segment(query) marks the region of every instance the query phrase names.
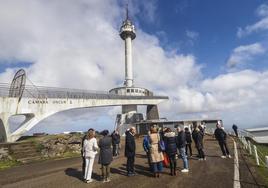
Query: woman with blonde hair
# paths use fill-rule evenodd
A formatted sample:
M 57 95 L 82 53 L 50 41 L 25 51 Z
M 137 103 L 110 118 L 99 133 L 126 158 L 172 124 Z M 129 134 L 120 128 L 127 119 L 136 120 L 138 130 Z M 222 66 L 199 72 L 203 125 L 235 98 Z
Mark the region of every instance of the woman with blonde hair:
M 92 174 L 92 172 L 95 156 L 97 153 L 98 148 L 97 141 L 95 137 L 95 130 L 93 129 L 89 129 L 88 132 L 87 137 L 84 141 L 83 148 L 83 155 L 85 158 L 86 165 L 85 166 L 85 173 L 84 178 L 86 183 L 89 183 L 93 181 L 91 178 Z
M 160 141 L 160 136 L 157 130 L 156 126 L 152 126 L 150 130 L 151 134 L 149 135 L 150 139 L 150 141 L 151 149 L 150 147 L 151 160 L 153 168 L 154 176 L 159 178 L 160 174 L 161 171 L 162 173 L 163 165 L 162 167 L 162 162 L 164 159 L 162 151 L 160 150 L 160 146 L 159 146 L 161 139 Z

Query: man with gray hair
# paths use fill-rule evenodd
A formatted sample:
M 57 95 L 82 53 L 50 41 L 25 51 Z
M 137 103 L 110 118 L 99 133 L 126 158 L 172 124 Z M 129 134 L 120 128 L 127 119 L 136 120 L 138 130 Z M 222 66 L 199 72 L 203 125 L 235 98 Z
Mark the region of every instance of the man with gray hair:
M 135 175 L 134 167 L 135 157 L 136 146 L 135 139 L 134 137 L 136 133 L 136 129 L 135 127 L 131 127 L 126 133 L 125 151 L 125 157 L 127 157 L 127 174 L 128 176 L 132 176 Z
M 231 158 L 226 140 L 227 140 L 227 135 L 226 133 L 222 128 L 221 124 L 217 123 L 216 125 L 216 129 L 214 133 L 215 137 L 218 141 L 220 147 L 223 155 L 222 154 L 221 158 L 225 158 L 227 157 Z

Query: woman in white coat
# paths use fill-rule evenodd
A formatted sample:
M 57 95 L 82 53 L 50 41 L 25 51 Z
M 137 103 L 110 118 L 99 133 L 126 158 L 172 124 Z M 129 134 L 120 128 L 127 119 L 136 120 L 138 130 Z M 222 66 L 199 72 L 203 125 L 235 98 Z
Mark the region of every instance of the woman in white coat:
M 98 148 L 97 141 L 95 137 L 95 133 L 94 129 L 89 129 L 87 137 L 84 141 L 83 148 L 83 155 L 85 158 L 86 165 L 85 166 L 85 173 L 84 178 L 86 183 L 89 183 L 93 181 L 91 178 L 92 174 L 92 172 L 95 156 L 97 153 Z

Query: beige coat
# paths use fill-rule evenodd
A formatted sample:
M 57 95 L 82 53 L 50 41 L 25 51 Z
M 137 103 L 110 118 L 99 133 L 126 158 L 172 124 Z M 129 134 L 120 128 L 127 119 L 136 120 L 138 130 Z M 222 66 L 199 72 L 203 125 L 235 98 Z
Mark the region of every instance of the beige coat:
M 151 146 L 151 150 L 150 148 L 152 163 L 156 163 L 164 160 L 163 153 L 161 152 L 159 152 L 158 143 L 160 138 L 159 134 L 155 133 L 152 133 L 150 136 Z

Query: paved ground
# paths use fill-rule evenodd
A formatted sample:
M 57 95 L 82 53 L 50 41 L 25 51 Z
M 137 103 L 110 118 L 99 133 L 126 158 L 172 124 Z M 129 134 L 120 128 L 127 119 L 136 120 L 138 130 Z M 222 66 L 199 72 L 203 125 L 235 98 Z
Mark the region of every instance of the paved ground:
M 47 161 L 21 166 L 6 170 L 0 171 L 0 184 L 4 188 L 18 187 L 23 188 L 38 187 L 42 188 L 65 187 L 107 187 L 120 187 L 124 188 L 141 187 L 167 187 L 210 188 L 229 188 L 233 187 L 234 171 L 234 159 L 221 159 L 219 147 L 214 139 L 206 135 L 205 142 L 205 152 L 207 156 L 207 161 L 199 161 L 195 159 L 190 159 L 190 172 L 187 174 L 178 173 L 176 177 L 170 176 L 169 173 L 169 169 L 165 169 L 163 173 L 159 179 L 153 178 L 151 173 L 148 170 L 148 166 L 145 154 L 142 150 L 141 145 L 141 140 L 137 142 L 138 149 L 135 168 L 138 175 L 134 177 L 126 177 L 126 160 L 122 155 L 113 161 L 111 169 L 111 177 L 112 181 L 108 183 L 102 183 L 100 180 L 100 167 L 95 160 L 93 178 L 96 180 L 92 183 L 86 185 L 81 179 L 81 158 L 76 158 L 53 161 Z M 240 175 L 241 187 L 249 187 L 247 188 L 262 187 L 255 182 L 258 182 L 250 170 L 245 160 L 243 160 L 244 154 L 239 151 L 240 165 Z M 229 145 L 232 155 L 233 153 L 233 141 L 229 138 Z M 182 162 L 180 158 L 178 161 L 178 170 L 180 170 L 182 166 Z

